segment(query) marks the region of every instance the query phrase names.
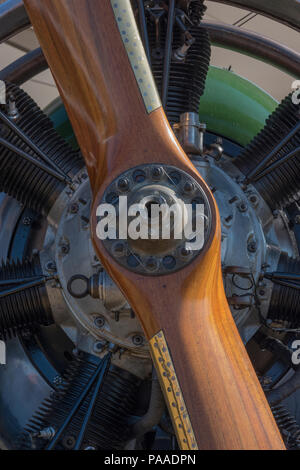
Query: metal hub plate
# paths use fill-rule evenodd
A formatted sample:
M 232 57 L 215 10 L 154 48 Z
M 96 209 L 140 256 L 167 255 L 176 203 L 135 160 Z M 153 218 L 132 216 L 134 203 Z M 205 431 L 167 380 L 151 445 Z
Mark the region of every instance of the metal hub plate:
M 203 206 L 204 234 L 204 243 L 201 249 L 194 250 L 186 249 L 187 239 L 183 233 L 181 239 L 170 238 L 166 240 L 160 235 L 158 239 L 138 240 L 120 238 L 118 232 L 116 237 L 108 238 L 102 241 L 109 254 L 122 266 L 131 271 L 148 276 L 166 275 L 182 269 L 193 261 L 203 249 L 209 237 L 211 229 L 211 210 L 208 199 L 203 189 L 194 178 L 187 173 L 172 166 L 160 164 L 138 166 L 127 171 L 114 180 L 104 193 L 102 204 L 111 204 L 115 207 L 118 222 L 122 216 L 119 211 L 120 197 L 127 196 L 128 208 L 135 204 L 140 204 L 146 206 L 166 204 L 170 207 L 174 204 L 181 205 L 184 211 L 189 203 L 193 208 L 193 219 L 195 216 L 197 204 Z M 149 227 L 153 227 L 153 218 Z M 160 230 L 164 222 L 162 218 Z

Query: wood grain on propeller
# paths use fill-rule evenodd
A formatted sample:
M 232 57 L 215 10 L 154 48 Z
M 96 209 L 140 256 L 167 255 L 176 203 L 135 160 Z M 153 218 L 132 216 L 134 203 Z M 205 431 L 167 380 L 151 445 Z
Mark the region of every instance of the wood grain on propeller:
M 87 165 L 94 195 L 94 205 L 92 213 L 92 234 L 95 246 L 105 267 L 124 293 L 142 322 L 145 332 L 153 348 L 153 356 L 160 373 L 155 347 L 159 332 L 163 333 L 170 352 L 187 411 L 181 410 L 172 391 L 162 377 L 162 383 L 182 449 L 192 448 L 189 430 L 184 421 L 184 413 L 189 416 L 198 449 L 284 449 L 283 444 L 272 414 L 240 338 L 226 300 L 222 279 L 220 253 L 220 221 L 217 207 L 210 191 L 182 150 L 172 132 L 161 106 L 149 113 L 123 43 L 110 0 L 25 0 L 25 4 L 64 102 Z M 213 230 L 202 254 L 184 270 L 166 276 L 146 277 L 121 268 L 107 253 L 95 235 L 96 209 L 107 186 L 124 171 L 137 165 L 154 162 L 173 165 L 193 175 L 205 190 L 212 209 Z M 123 0 L 124 6 L 129 7 L 129 1 Z

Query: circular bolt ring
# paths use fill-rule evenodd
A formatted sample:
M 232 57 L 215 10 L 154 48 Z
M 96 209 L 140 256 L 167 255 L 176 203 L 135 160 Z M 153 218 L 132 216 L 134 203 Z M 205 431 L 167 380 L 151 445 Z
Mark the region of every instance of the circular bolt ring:
M 131 183 L 128 192 L 130 196 L 139 191 L 138 197 L 144 193 L 150 199 L 151 204 L 154 195 L 153 186 L 153 181 L 162 181 L 161 186 L 163 186 L 162 194 L 175 194 L 176 198 L 183 204 L 187 204 L 193 198 L 192 204 L 194 209 L 196 204 L 204 204 L 206 213 L 205 236 L 207 241 L 211 230 L 212 214 L 209 199 L 204 189 L 198 181 L 191 175 L 183 170 L 171 165 L 157 164 L 148 164 L 135 167 L 126 171 L 113 181 L 106 190 L 103 196 L 103 202 L 119 201 L 118 200 L 123 191 L 118 186 L 119 181 L 125 179 Z M 181 253 L 182 244 L 174 242 L 162 252 L 156 251 L 155 242 L 151 243 L 141 243 L 136 251 L 134 243 L 129 246 L 129 242 L 109 238 L 103 241 L 104 246 L 110 255 L 122 266 L 131 271 L 145 275 L 153 276 L 156 275 L 166 275 L 184 268 L 188 264 L 195 258 L 196 258 L 201 250 L 191 251 L 189 255 L 185 252 Z M 157 268 L 152 261 L 149 264 L 149 258 L 156 258 Z M 185 188 L 188 192 L 183 195 Z M 124 253 L 123 246 L 119 242 L 124 243 Z M 149 203 L 147 209 L 152 206 Z M 152 245 L 153 251 L 150 250 Z
M 80 275 L 73 275 L 68 282 L 67 287 L 68 291 L 72 297 L 79 299 L 82 299 L 89 295 L 89 280 L 86 276 Z M 74 292 L 73 287 L 73 282 L 80 280 L 81 280 L 85 282 L 86 283 L 86 287 L 84 291 L 79 293 L 78 292 Z

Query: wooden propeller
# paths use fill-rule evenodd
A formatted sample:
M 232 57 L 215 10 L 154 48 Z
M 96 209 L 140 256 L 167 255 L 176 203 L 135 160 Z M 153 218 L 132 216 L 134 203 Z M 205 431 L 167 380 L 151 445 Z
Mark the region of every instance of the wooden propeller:
M 269 407 L 235 325 L 225 297 L 221 269 L 220 246 L 221 231 L 218 210 L 211 192 L 179 145 L 169 125 L 158 98 L 144 53 L 141 47 L 129 0 L 24 0 L 25 5 L 62 97 L 86 162 L 94 195 L 94 204 L 92 212 L 92 235 L 95 247 L 105 267 L 126 296 L 141 322 L 149 343 L 177 434 L 181 449 L 285 449 Z M 137 274 L 122 267 L 109 255 L 96 235 L 96 210 L 106 189 L 112 181 L 125 171 L 138 165 L 151 163 L 169 164 L 185 171 L 194 177 L 207 194 L 212 213 L 212 232 L 203 250 L 194 262 L 176 273 L 153 277 Z

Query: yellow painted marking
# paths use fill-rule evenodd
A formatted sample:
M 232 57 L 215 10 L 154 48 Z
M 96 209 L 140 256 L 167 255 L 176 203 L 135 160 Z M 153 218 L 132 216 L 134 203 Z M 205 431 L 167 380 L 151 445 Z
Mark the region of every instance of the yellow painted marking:
M 161 102 L 145 52 L 142 41 L 140 37 L 131 5 L 130 0 L 111 0 L 112 6 L 120 33 L 125 47 L 143 99 L 148 113 L 149 113 L 161 107 Z
M 185 403 L 170 354 L 166 340 L 163 332 L 161 331 L 150 340 L 150 346 L 152 355 L 165 397 L 167 402 L 174 427 L 181 450 L 198 450 L 197 444 Z

